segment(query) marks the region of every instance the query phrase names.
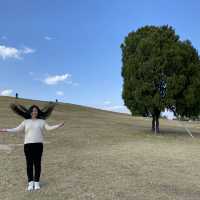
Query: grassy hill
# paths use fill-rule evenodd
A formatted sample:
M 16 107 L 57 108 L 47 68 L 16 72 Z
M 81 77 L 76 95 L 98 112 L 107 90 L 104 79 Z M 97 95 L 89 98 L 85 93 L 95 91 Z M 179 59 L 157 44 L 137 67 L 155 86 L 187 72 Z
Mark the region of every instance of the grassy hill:
M 0 168 L 0 199 L 5 200 L 51 200 L 151 200 L 197 200 L 200 196 L 200 160 L 199 156 L 200 152 L 199 124 L 195 123 L 160 120 L 161 133 L 157 136 L 150 132 L 151 124 L 151 119 L 139 117 L 133 117 L 129 115 L 100 110 L 71 104 L 59 103 L 52 114 L 52 116 L 46 121 L 51 125 L 65 121 L 65 126 L 59 129 L 49 132 L 45 132 L 45 140 L 42 164 L 41 183 L 42 187 L 40 191 L 30 193 L 25 191 L 27 183 L 26 172 L 25 158 L 23 150 L 23 141 L 24 137 L 23 133 L 12 134 L 8 133 L 0 134 Z M 9 107 L 9 103 L 15 101 L 15 98 L 0 96 L 0 128 L 12 128 L 17 126 L 23 119 L 12 112 Z M 44 101 L 36 101 L 24 99 L 19 99 L 18 102 L 24 105 L 30 105 L 34 103 L 40 106 L 46 105 Z M 195 138 L 191 138 L 187 133 L 184 127 L 188 127 L 192 132 Z

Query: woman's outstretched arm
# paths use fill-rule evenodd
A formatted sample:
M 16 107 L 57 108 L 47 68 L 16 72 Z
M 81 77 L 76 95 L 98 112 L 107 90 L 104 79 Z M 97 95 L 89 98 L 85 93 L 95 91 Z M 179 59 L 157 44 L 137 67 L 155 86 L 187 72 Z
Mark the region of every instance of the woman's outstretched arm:
M 15 128 L 9 128 L 11 129 L 6 128 L 0 129 L 0 132 L 20 132 L 24 131 L 25 125 L 25 121 L 23 121 L 20 125 Z
M 50 131 L 58 128 L 64 126 L 64 122 L 63 122 L 59 124 L 51 126 L 49 125 L 48 124 L 45 120 L 44 128 L 45 126 L 45 130 Z

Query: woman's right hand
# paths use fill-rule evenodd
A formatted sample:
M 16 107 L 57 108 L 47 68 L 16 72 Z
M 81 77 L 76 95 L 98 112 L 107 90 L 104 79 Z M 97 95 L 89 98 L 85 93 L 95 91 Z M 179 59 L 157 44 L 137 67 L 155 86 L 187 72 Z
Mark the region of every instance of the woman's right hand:
M 2 128 L 1 127 L 0 132 L 6 132 L 8 131 L 4 128 Z

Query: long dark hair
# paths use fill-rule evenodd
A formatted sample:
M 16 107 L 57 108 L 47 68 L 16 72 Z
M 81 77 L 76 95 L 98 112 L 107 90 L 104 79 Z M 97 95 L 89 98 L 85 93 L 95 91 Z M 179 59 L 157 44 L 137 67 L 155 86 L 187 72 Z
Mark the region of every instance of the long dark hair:
M 44 119 L 44 120 L 48 118 L 51 114 L 54 109 L 56 104 L 52 102 L 49 102 L 45 107 L 41 109 L 36 105 L 34 104 L 27 109 L 26 107 L 20 104 L 16 103 L 10 103 L 10 107 L 13 111 L 15 113 L 26 119 L 30 119 L 32 118 L 31 113 L 33 112 L 33 108 L 36 108 L 38 112 L 37 118 L 40 119 Z

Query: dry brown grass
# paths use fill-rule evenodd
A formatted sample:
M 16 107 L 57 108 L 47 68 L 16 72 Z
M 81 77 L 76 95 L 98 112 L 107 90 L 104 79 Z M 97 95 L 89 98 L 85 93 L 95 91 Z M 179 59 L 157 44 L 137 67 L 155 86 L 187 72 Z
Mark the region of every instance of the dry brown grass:
M 182 125 L 189 127 L 195 138 L 191 138 L 180 124 L 174 121 L 161 120 L 161 133 L 156 136 L 150 132 L 151 121 L 147 119 L 88 108 L 70 104 L 59 104 L 53 113 L 51 118 L 47 120 L 50 124 L 55 124 L 64 120 L 66 125 L 62 128 L 51 132 L 46 132 L 44 150 L 42 164 L 42 170 L 41 179 L 42 187 L 40 191 L 30 193 L 25 191 L 27 181 L 26 176 L 25 159 L 22 145 L 16 145 L 23 143 L 24 138 L 23 134 L 12 135 L 7 133 L 0 135 L 0 144 L 17 144 L 9 146 L 13 149 L 10 152 L 5 149 L 0 150 L 0 199 L 5 200 L 80 200 L 188 200 L 199 200 L 200 196 L 200 161 L 199 157 L 200 151 L 199 125 L 196 123 L 182 123 Z M 13 127 L 19 124 L 23 119 L 12 113 L 8 106 L 15 99 L 8 97 L 0 97 L 0 128 Z M 34 101 L 26 100 L 17 100 L 21 103 L 29 106 Z M 45 102 L 35 102 L 39 105 L 43 105 Z

